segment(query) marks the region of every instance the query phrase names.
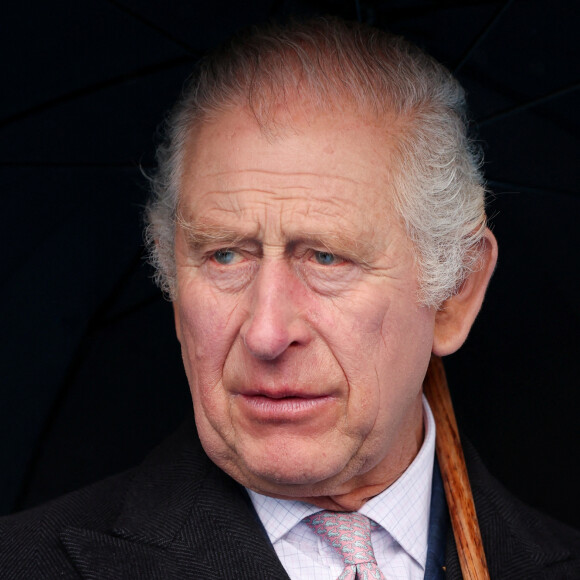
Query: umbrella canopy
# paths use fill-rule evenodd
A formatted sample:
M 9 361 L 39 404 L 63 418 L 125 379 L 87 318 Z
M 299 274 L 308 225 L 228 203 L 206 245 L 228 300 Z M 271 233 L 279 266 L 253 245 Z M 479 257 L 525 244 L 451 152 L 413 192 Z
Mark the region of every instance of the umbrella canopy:
M 357 19 L 406 35 L 452 69 L 467 89 L 475 130 L 487 153 L 485 170 L 491 192 L 489 210 L 500 247 L 500 260 L 482 312 L 464 348 L 445 361 L 460 423 L 494 473 L 524 500 L 579 526 L 577 424 L 579 398 L 575 368 L 579 354 L 580 307 L 578 303 L 579 140 L 577 9 L 575 1 L 348 1 L 158 2 L 151 0 L 63 0 L 51 3 L 29 0 L 3 8 L 0 147 L 4 264 L 1 282 L 0 415 L 0 511 L 29 506 L 134 464 L 188 413 L 191 405 L 172 324 L 171 307 L 150 282 L 151 272 L 143 260 L 141 215 L 148 187 L 139 167 L 152 168 L 156 127 L 176 98 L 197 57 L 240 28 L 270 18 L 326 13 Z

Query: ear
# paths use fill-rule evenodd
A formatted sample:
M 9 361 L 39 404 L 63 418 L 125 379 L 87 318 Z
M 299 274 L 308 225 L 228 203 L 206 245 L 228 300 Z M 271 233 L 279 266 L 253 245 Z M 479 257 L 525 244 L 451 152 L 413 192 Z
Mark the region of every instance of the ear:
M 484 248 L 480 269 L 470 274 L 462 284 L 457 293 L 445 301 L 436 313 L 433 346 L 432 350 L 435 355 L 444 356 L 452 353 L 459 349 L 464 342 L 481 307 L 488 284 L 496 264 L 498 251 L 495 237 L 490 230 L 486 228 L 482 241 Z

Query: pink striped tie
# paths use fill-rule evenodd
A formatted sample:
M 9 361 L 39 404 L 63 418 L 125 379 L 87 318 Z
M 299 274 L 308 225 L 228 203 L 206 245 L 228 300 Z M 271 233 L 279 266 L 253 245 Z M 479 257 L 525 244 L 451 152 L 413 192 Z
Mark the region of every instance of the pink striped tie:
M 346 567 L 337 580 L 386 580 L 377 565 L 372 546 L 370 535 L 371 521 L 366 517 L 355 512 L 342 512 L 320 511 L 304 519 L 308 526 L 327 541 L 343 558 Z M 373 526 L 378 525 L 373 522 Z

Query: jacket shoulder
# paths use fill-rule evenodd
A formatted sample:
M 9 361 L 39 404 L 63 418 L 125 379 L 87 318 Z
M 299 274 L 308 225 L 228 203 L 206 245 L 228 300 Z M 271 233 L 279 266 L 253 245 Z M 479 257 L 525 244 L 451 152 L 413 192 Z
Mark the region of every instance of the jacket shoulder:
M 12 515 L 0 518 L 0 568 L 5 579 L 28 578 L 42 578 L 51 575 L 67 578 L 78 578 L 69 561 L 65 558 L 59 536 L 63 530 L 69 527 L 85 527 L 101 530 L 107 530 L 116 519 L 122 507 L 127 487 L 133 476 L 131 471 L 107 479 L 77 491 L 65 495 L 44 505 Z
M 133 497 L 132 492 L 136 480 L 143 479 L 148 482 L 146 488 L 161 484 L 170 478 L 175 465 L 182 461 L 184 454 L 195 457 L 198 448 L 192 442 L 192 427 L 187 421 L 179 430 L 151 452 L 141 465 L 133 469 L 106 479 L 35 508 L 23 512 L 0 518 L 0 567 L 3 579 L 31 579 L 51 577 L 78 578 L 63 548 L 61 540 L 64 532 L 73 528 L 109 533 L 114 528 L 127 504 L 141 505 L 147 501 L 144 497 Z M 195 474 L 190 471 L 189 476 L 195 479 Z M 192 459 L 193 464 L 197 465 L 197 459 Z

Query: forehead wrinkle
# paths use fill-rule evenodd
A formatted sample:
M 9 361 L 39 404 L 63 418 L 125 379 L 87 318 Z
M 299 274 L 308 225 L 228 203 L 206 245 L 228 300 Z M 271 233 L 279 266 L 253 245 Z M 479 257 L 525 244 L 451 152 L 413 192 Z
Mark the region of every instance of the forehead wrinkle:
M 247 193 L 262 193 L 268 195 L 274 196 L 278 193 L 272 190 L 256 188 L 248 186 L 236 189 L 223 189 L 207 190 L 197 195 L 201 198 L 210 195 L 231 195 Z M 277 187 L 277 189 L 296 189 L 296 187 Z
M 276 171 L 253 168 L 247 168 L 242 170 L 236 169 L 228 170 L 211 173 L 206 173 L 200 176 L 201 179 L 212 178 L 221 178 L 231 176 L 229 175 L 251 174 L 271 176 L 278 176 L 283 178 L 292 177 L 312 177 L 324 179 L 328 178 L 345 182 L 351 184 L 360 184 L 361 182 L 356 179 L 341 175 L 310 172 L 284 171 Z M 280 189 L 288 189 L 301 186 L 280 186 Z
M 336 221 L 344 221 L 346 226 L 349 221 L 344 217 L 355 213 L 362 213 L 363 208 L 358 207 L 355 194 L 351 200 L 334 197 L 324 196 L 324 192 L 321 194 L 324 199 L 320 199 L 316 191 L 309 187 L 307 198 L 308 203 L 294 208 L 293 212 L 304 217 L 313 217 L 314 220 L 319 216 L 326 218 L 330 218 Z
M 318 215 L 325 218 L 344 219 L 344 215 L 353 211 L 358 213 L 362 210 L 356 206 L 356 194 L 352 200 L 346 200 L 339 197 L 330 197 L 324 192 L 310 186 L 289 186 L 278 191 L 248 188 L 232 190 L 212 190 L 196 194 L 197 205 L 202 202 L 203 213 L 215 212 L 235 215 L 237 219 L 255 219 L 255 212 L 264 210 L 268 214 L 277 214 L 280 221 L 291 215 L 299 215 L 303 217 L 314 217 Z M 251 199 L 247 201 L 239 195 L 256 193 L 265 194 L 263 198 Z M 206 198 L 210 198 L 209 207 L 205 207 L 203 203 Z M 292 191 L 287 193 L 282 190 Z

